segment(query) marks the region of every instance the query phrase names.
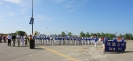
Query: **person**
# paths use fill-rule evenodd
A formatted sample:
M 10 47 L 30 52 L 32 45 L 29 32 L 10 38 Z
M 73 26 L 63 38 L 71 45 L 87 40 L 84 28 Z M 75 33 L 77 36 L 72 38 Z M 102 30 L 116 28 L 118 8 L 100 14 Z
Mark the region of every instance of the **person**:
M 17 35 L 18 46 L 20 46 L 20 37 L 21 39 L 20 35 Z
M 30 45 L 30 40 L 32 40 L 32 35 L 30 35 L 29 38 L 29 43 Z
M 15 46 L 16 37 L 13 33 L 12 39 L 13 43 L 13 46 Z
M 97 47 L 97 40 L 98 40 L 96 35 L 95 34 L 94 39 L 95 47 Z
M 11 46 L 11 42 L 12 36 L 10 34 L 7 36 L 8 42 L 8 46 Z
M 103 41 L 103 53 L 105 53 L 105 44 L 108 40 L 108 38 L 104 36 L 102 43 Z
M 6 36 L 3 36 L 4 43 L 6 43 Z
M 2 43 L 2 36 L 0 34 L 0 43 Z
M 24 36 L 21 36 L 22 47 L 23 45 L 24 47 Z
M 118 37 L 114 36 L 113 41 L 113 42 L 117 42 L 117 39 L 116 38 Z
M 25 39 L 25 46 L 29 45 L 28 44 L 28 38 L 26 34 Z

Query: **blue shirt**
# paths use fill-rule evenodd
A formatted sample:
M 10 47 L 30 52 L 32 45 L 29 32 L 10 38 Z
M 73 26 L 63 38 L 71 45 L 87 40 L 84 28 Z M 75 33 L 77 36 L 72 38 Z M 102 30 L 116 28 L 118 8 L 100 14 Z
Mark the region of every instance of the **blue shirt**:
M 103 44 L 105 44 L 108 39 L 107 37 L 104 37 Z
M 96 36 L 94 39 L 95 42 L 98 42 L 96 41 L 98 40 Z

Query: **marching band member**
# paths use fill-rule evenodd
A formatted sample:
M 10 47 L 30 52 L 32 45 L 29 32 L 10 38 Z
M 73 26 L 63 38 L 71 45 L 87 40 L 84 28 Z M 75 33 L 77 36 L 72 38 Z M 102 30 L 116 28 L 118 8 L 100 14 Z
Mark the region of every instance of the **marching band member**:
M 95 34 L 94 39 L 95 47 L 97 47 L 97 36 Z
M 105 53 L 105 44 L 107 40 L 108 42 L 108 38 L 106 37 L 104 37 L 102 43 L 103 41 L 103 53 Z
M 84 40 L 83 36 L 81 40 L 82 44 L 83 45 Z
M 58 36 L 55 37 L 56 40 L 56 44 L 59 44 L 58 40 Z

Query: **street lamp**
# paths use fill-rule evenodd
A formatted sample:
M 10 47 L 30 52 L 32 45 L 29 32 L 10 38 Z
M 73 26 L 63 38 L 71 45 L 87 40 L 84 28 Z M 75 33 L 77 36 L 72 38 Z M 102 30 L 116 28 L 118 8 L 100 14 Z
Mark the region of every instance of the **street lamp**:
M 32 16 L 29 23 L 30 24 L 32 25 L 32 37 L 33 39 L 30 40 L 30 49 L 34 49 L 35 47 L 35 38 L 34 40 L 33 33 L 33 24 L 34 20 L 33 15 L 33 0 L 32 1 Z
M 33 34 L 33 25 L 34 21 L 33 14 L 33 0 L 32 1 L 32 16 L 29 23 L 30 24 L 32 25 L 32 36 Z

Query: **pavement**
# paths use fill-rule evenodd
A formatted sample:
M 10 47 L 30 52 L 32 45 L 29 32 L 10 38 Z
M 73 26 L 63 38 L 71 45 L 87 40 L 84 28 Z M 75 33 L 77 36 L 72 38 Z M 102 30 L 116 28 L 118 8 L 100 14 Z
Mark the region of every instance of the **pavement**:
M 121 53 L 117 53 L 107 52 L 104 54 L 102 52 L 102 46 L 100 43 L 96 49 L 94 46 L 95 45 L 55 45 L 57 46 L 36 45 L 35 49 L 30 49 L 28 46 L 24 47 L 20 46 L 20 47 L 17 46 L 13 47 L 7 46 L 7 43 L 0 43 L 0 61 L 133 61 L 133 41 L 128 41 L 127 44 L 127 48 L 125 52 Z

